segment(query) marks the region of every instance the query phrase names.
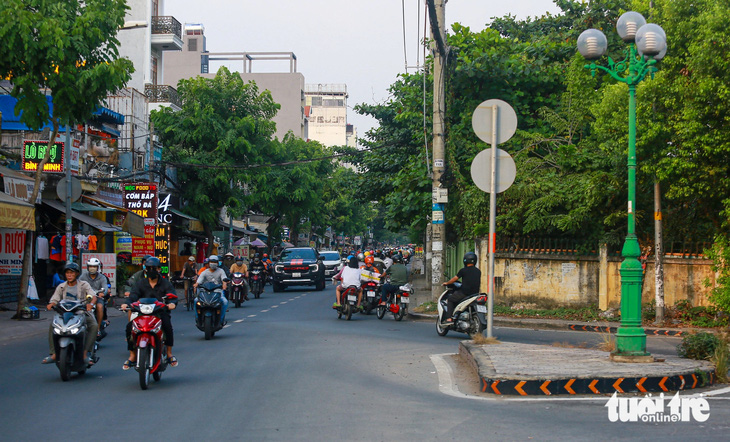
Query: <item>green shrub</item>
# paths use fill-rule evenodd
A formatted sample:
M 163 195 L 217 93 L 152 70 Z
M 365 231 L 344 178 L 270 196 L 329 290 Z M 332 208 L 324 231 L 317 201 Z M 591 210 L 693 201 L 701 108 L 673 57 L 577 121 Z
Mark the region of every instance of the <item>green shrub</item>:
M 712 303 L 721 310 L 730 314 L 730 244 L 727 237 L 719 235 L 715 237 L 715 241 L 712 247 L 704 251 L 706 256 L 713 261 L 712 270 L 719 274 L 716 281 L 717 287 L 712 288 L 709 298 Z M 704 280 L 705 287 L 712 287 L 712 282 L 708 278 Z
M 704 332 L 700 332 L 695 334 L 691 334 L 684 337 L 681 344 L 677 346 L 677 350 L 680 357 L 701 360 L 705 360 L 711 358 L 720 342 L 719 338 L 715 334 Z

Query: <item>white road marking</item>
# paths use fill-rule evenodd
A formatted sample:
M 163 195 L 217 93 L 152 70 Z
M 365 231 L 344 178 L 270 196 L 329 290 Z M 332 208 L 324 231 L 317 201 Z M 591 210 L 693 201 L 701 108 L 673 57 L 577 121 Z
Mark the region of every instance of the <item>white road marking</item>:
M 259 311 L 262 313 L 268 312 L 269 310 L 270 309 L 266 309 L 266 310 Z
M 250 315 L 248 315 L 249 318 L 257 316 L 254 314 Z
M 228 324 L 224 326 L 221 328 L 226 328 L 230 327 L 230 324 Z
M 241 319 L 233 321 L 236 323 L 240 323 L 244 321 L 244 319 Z
M 270 309 L 278 308 L 278 305 L 273 305 L 275 306 L 271 306 Z
M 283 305 L 288 303 L 288 301 L 284 301 L 279 303 L 281 304 L 279 305 Z

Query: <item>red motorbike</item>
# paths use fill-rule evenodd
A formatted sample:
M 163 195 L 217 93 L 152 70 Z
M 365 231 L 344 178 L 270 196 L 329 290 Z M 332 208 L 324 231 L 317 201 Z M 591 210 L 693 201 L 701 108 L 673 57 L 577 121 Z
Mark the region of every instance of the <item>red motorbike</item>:
M 163 341 L 162 321 L 158 315 L 167 308 L 166 303 L 153 298 L 143 298 L 131 304 L 132 316 L 132 334 L 131 338 L 135 344 L 135 350 L 137 355 L 135 369 L 139 374 L 140 387 L 145 391 L 149 386 L 149 379 L 151 374 L 155 381 L 159 381 L 168 364 L 166 357 L 166 347 Z M 164 298 L 169 301 L 178 297 L 173 294 L 169 294 Z
M 244 292 L 244 284 L 245 278 L 243 273 L 237 272 L 231 275 L 231 286 L 229 290 L 230 295 L 230 299 L 234 304 L 236 308 L 239 308 L 244 301 L 249 299 Z

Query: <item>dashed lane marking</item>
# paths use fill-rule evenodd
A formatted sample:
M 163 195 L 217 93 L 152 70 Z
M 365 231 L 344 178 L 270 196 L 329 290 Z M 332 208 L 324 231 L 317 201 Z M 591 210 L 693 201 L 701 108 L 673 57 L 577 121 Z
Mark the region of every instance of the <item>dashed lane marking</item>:
M 233 321 L 236 323 L 240 323 L 244 321 L 244 319 L 241 319 Z
M 284 301 L 279 303 L 281 304 L 279 305 L 283 305 L 288 303 L 288 301 Z
M 254 314 L 252 314 L 247 316 L 250 318 L 257 316 Z
M 221 328 L 227 328 L 231 326 L 230 324 L 226 324 L 226 325 Z
M 270 309 L 266 309 L 266 310 L 259 311 L 262 313 L 268 312 L 269 310 Z
M 278 308 L 278 305 L 273 305 L 275 306 L 271 306 L 270 309 Z

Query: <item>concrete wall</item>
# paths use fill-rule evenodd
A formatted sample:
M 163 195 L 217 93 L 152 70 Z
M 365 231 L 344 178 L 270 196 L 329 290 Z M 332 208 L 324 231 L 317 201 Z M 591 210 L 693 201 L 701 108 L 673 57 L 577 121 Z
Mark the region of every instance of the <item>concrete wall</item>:
M 511 305 L 518 303 L 533 303 L 542 308 L 597 306 L 603 309 L 620 307 L 620 267 L 622 257 L 592 256 L 583 257 L 566 255 L 515 254 L 497 253 L 495 260 L 495 300 L 496 304 Z M 670 307 L 680 300 L 687 299 L 695 306 L 709 306 L 708 295 L 711 288 L 703 286 L 707 277 L 714 286 L 716 275 L 711 269 L 709 260 L 665 257 L 665 304 Z M 652 257 L 647 262 L 642 293 L 642 303 L 650 303 L 654 298 L 654 263 Z M 479 266 L 483 274 L 481 291 L 488 292 L 488 255 L 487 240 L 478 241 Z

